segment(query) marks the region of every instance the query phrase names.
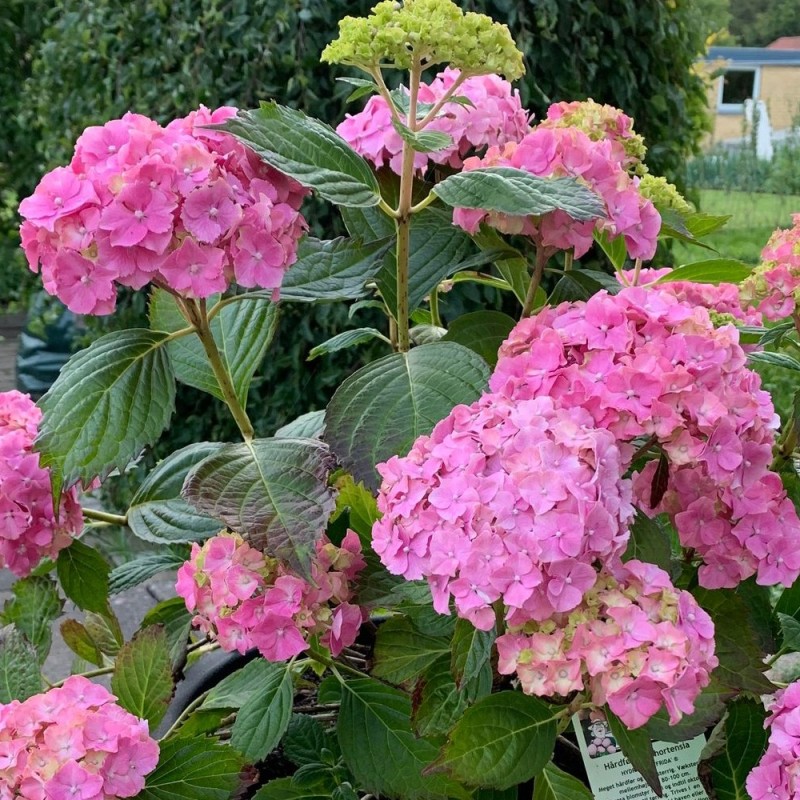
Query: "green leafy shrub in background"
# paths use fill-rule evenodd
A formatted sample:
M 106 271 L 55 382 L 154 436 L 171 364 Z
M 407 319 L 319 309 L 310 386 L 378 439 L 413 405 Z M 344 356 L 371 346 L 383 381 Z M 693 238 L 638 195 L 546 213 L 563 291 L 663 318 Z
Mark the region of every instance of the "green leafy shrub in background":
M 374 0 L 177 0 L 173 2 L 96 0 L 14 3 L 28 33 L 12 46 L 29 52 L 24 73 L 14 74 L 15 89 L 2 95 L 12 131 L 2 131 L 28 150 L 14 156 L 28 166 L 9 177 L 10 187 L 23 197 L 32 190 L 38 173 L 70 158 L 74 141 L 84 128 L 134 110 L 163 122 L 203 103 L 211 107 L 229 103 L 249 108 L 268 96 L 329 122 L 339 121 L 349 107 L 344 102 L 351 88 L 334 80 L 352 70 L 330 70 L 319 62 L 320 51 L 335 36 L 337 20 L 345 14 L 364 14 Z M 524 51 L 527 73 L 520 85 L 524 103 L 540 117 L 552 100 L 590 98 L 619 106 L 636 119 L 637 129 L 653 144 L 647 158 L 654 172 L 681 183 L 683 162 L 696 148 L 702 131 L 705 97 L 702 82 L 690 67 L 704 45 L 689 2 L 625 1 L 610 8 L 592 0 L 539 0 L 524 4 L 503 0 L 480 0 L 463 6 L 507 20 Z M 267 365 L 265 380 L 255 389 L 265 430 L 305 410 L 321 407 L 344 374 L 362 361 L 349 350 L 303 372 L 303 385 L 297 385 L 298 373 L 290 374 L 315 343 L 353 324 L 339 306 L 314 308 L 301 325 L 285 318 L 280 334 L 282 359 Z M 227 417 L 189 389 L 177 399 L 187 438 L 216 431 L 229 433 Z M 318 231 L 343 232 L 337 217 L 317 201 L 307 215 Z M 15 243 L 16 221 L 0 221 L 0 235 Z M 91 322 L 90 333 L 100 334 L 107 323 Z M 355 321 L 369 325 L 368 311 Z M 8 272 L 22 276 L 22 267 Z M 15 253 L 15 266 L 24 263 Z M 453 302 L 463 302 L 463 291 Z

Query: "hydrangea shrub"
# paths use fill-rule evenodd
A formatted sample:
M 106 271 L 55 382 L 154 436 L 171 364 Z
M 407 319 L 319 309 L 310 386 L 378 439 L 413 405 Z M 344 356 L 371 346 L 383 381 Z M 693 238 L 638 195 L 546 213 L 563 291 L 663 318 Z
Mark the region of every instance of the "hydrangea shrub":
M 532 119 L 513 86 L 524 64 L 507 27 L 446 0 L 379 2 L 367 18 L 346 18 L 322 59 L 360 72 L 346 78 L 366 104 L 333 129 L 302 113 L 270 102 L 250 111 L 199 109 L 163 127 L 135 113 L 83 132 L 70 164 L 51 171 L 21 205 L 23 245 L 45 288 L 80 314 L 111 314 L 119 286 L 148 293 L 151 328 L 110 333 L 73 358 L 38 407 L 18 392 L 0 396 L 0 564 L 19 576 L 0 633 L 0 798 L 222 800 L 226 797 L 481 798 L 492 792 L 566 800 L 591 797 L 563 747 L 575 712 L 622 725 L 621 752 L 659 793 L 651 740 L 682 741 L 713 730 L 699 770 L 713 798 L 798 798 L 795 685 L 785 686 L 786 655 L 800 650 L 800 532 L 796 418 L 780 419 L 753 365 L 766 362 L 797 373 L 796 230 L 776 232 L 755 271 L 723 257 L 666 267 L 651 264 L 661 240 L 676 238 L 697 246 L 726 220 L 698 213 L 666 180 L 648 172 L 646 144 L 625 112 L 593 101 L 553 103 L 544 119 Z M 315 358 L 376 339 L 387 353 L 344 380 L 327 405 L 262 438 L 255 438 L 247 388 L 268 351 L 282 304 L 345 302 L 382 311 L 383 325 L 348 329 L 313 349 Z M 103 510 L 83 494 L 125 470 L 171 421 L 176 380 L 223 400 L 241 432 L 241 442 L 196 442 L 157 463 L 125 509 Z M 168 569 L 176 571 L 176 597 L 155 607 L 129 642 L 123 638 L 108 598 Z M 86 614 L 61 625 L 61 636 L 88 668 L 54 686 L 40 674 L 64 595 Z M 505 291 L 518 316 L 482 311 L 459 316 L 447 293 L 464 281 Z M 339 207 L 349 235 L 331 241 L 308 237 L 300 203 L 311 192 Z M 220 649 L 242 660 L 188 701 L 171 699 L 186 670 L 202 670 L 206 654 Z M 113 570 L 93 545 L 109 526 L 125 527 L 151 549 Z M 608 269 L 586 268 L 589 251 L 606 260 Z M 110 674 L 113 695 L 87 678 Z M 406 77 L 397 89 L 384 73 L 400 69 Z

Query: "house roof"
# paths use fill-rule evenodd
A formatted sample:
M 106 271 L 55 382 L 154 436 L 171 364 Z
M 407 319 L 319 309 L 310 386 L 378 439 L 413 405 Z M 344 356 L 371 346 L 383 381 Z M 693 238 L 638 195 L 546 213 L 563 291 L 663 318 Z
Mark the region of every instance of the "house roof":
M 767 49 L 774 50 L 795 50 L 800 51 L 800 36 L 785 36 L 779 38 L 767 45 Z
M 758 66 L 763 65 L 786 66 L 800 66 L 800 49 L 788 49 L 722 46 L 710 47 L 706 56 L 707 61 L 727 60 L 734 65 Z

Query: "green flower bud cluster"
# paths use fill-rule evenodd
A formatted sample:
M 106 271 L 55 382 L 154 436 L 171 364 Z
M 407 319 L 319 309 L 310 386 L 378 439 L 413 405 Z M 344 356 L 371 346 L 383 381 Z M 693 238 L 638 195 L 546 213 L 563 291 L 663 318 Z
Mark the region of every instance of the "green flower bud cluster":
M 644 197 L 651 200 L 657 209 L 671 209 L 683 214 L 691 213 L 693 209 L 691 205 L 678 191 L 675 185 L 668 182 L 666 178 L 645 174 L 640 179 L 639 188 L 640 194 Z
M 726 313 L 709 310 L 709 315 L 713 325 L 716 327 L 721 327 L 725 325 L 736 325 L 740 323 L 740 321 L 730 313 Z
M 502 74 L 509 80 L 516 80 L 524 74 L 522 54 L 517 48 L 507 26 L 494 22 L 487 16 L 471 12 L 464 13 L 452 0 L 407 0 L 403 3 L 385 0 L 374 7 L 370 16 L 365 18 L 346 17 L 339 22 L 339 37 L 322 52 L 322 62 L 352 65 L 368 71 L 381 66 L 409 69 L 415 62 L 424 67 L 445 63 L 469 75 Z

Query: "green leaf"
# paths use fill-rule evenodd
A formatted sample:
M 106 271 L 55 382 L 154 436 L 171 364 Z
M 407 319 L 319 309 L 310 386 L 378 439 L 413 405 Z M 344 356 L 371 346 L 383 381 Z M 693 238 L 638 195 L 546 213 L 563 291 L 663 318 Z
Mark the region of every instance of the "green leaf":
M 134 715 L 149 722 L 151 731 L 156 728 L 166 712 L 175 688 L 172 673 L 172 665 L 166 631 L 162 626 L 154 625 L 141 630 L 121 648 L 116 658 L 114 671 L 111 681 L 111 687 L 121 706 Z
M 594 800 L 591 792 L 581 781 L 558 768 L 551 762 L 544 767 L 542 772 L 535 780 L 532 800 Z
M 306 236 L 298 246 L 297 260 L 285 275 L 281 288 L 281 300 L 289 302 L 327 302 L 362 298 L 369 294 L 366 283 L 373 280 L 382 267 L 384 257 L 392 242 L 391 238 L 380 237 L 376 240 L 363 243 L 355 239 L 340 238 L 325 241 Z
M 286 664 L 270 664 L 271 670 L 257 691 L 241 706 L 231 731 L 231 745 L 244 755 L 251 763 L 262 760 L 276 747 L 287 728 L 291 717 L 293 701 L 293 684 L 292 673 Z
M 630 729 L 606 706 L 604 711 L 610 730 L 622 752 L 628 759 L 635 770 L 639 772 L 656 795 L 661 797 L 662 790 L 651 739 L 645 728 Z
M 490 367 L 496 366 L 498 355 L 498 350 L 516 324 L 515 320 L 511 317 L 498 311 L 477 311 L 460 316 L 451 322 L 444 341 L 453 341 L 472 350 L 482 357 Z
M 61 636 L 67 646 L 80 658 L 99 667 L 105 665 L 102 652 L 84 625 L 73 619 L 66 619 L 60 626 Z
M 659 233 L 659 238 L 673 238 L 709 250 L 714 249 L 699 239 L 710 234 L 724 226 L 732 215 L 718 216 L 695 212 L 688 214 L 681 214 L 672 209 L 658 209 L 662 217 L 662 226 Z
M 483 250 L 502 250 L 504 255 L 493 263 L 500 274 L 511 287 L 520 303 L 524 305 L 530 283 L 530 275 L 527 261 L 520 251 L 510 245 L 492 228 L 487 225 L 483 224 L 477 234 L 473 234 L 473 240 Z
M 785 353 L 780 352 L 762 351 L 748 353 L 748 363 L 763 364 L 780 367 L 795 372 L 800 372 L 800 361 Z
M 599 231 L 595 230 L 593 235 L 595 240 L 611 263 L 615 270 L 620 271 L 624 268 L 627 257 L 627 251 L 624 238 L 623 236 L 617 236 L 612 239 L 608 231 Z
M 260 658 L 249 662 L 243 667 L 224 678 L 212 688 L 202 704 L 202 709 L 238 709 L 262 693 L 274 678 L 276 666 Z
M 290 778 L 282 778 L 271 781 L 265 785 L 254 795 L 253 800 L 331 800 L 332 794 L 326 789 L 313 786 L 309 787 L 299 786 Z
M 336 516 L 347 510 L 349 527 L 353 529 L 360 537 L 364 545 L 368 545 L 371 540 L 372 527 L 380 517 L 375 497 L 360 483 L 356 484 L 351 475 L 344 474 L 336 480 L 337 497 L 336 502 Z
M 322 434 L 324 427 L 324 420 L 325 414 L 324 410 L 319 410 L 306 413 L 276 430 L 273 438 L 319 438 Z
M 378 182 L 369 164 L 327 125 L 298 111 L 271 102 L 261 104 L 259 109 L 239 112 L 237 116 L 218 126 L 252 149 L 265 161 L 308 188 L 314 189 L 325 199 L 337 205 L 358 207 L 377 205 L 380 199 Z
M 563 274 L 554 288 L 548 301 L 551 306 L 566 301 L 585 300 L 600 291 L 605 290 L 612 294 L 618 293 L 623 287 L 614 277 L 597 271 L 582 269 L 578 270 L 574 269 Z
M 399 616 L 386 621 L 379 627 L 375 642 L 373 675 L 397 685 L 415 679 L 439 658 L 450 653 L 450 642 L 446 638 L 425 635 L 416 630 L 407 617 Z
M 455 174 L 438 183 L 433 189 L 434 193 L 450 206 L 472 209 L 481 209 L 519 216 L 542 215 L 555 210 L 563 210 L 574 219 L 581 221 L 594 219 L 604 214 L 604 206 L 597 195 L 574 178 L 545 178 L 537 177 L 523 170 L 507 167 L 490 167 L 471 170 Z
M 70 546 L 59 552 L 56 563 L 57 574 L 62 589 L 68 598 L 74 602 L 81 609 L 102 614 L 108 610 L 109 581 L 110 567 L 98 551 L 75 539 Z
M 165 344 L 167 334 L 141 329 L 130 329 L 107 334 L 70 359 L 51 388 L 39 403 L 44 415 L 36 445 L 39 452 L 41 465 L 50 468 L 54 499 L 56 506 L 62 490 L 80 481 L 86 486 L 96 477 L 104 478 L 115 468 L 121 470 L 145 447 L 154 443 L 168 424 L 174 408 L 175 382 Z
M 392 354 L 371 363 L 348 378 L 337 390 L 327 408 L 325 438 L 341 463 L 355 478 L 371 489 L 377 488 L 378 479 L 374 466 L 395 454 L 404 455 L 419 435 L 426 434 L 457 405 L 471 403 L 480 395 L 488 379 L 488 369 L 484 361 L 473 352 L 453 342 L 441 342 L 417 347 L 406 353 Z
M 710 614 L 715 626 L 715 653 L 720 662 L 714 673 L 714 677 L 723 688 L 762 694 L 772 693 L 776 689 L 764 674 L 766 667 L 763 662 L 763 656 L 758 645 L 759 639 L 747 607 L 742 597 L 730 590 L 711 590 L 696 588 L 691 592 L 703 608 Z
M 144 628 L 155 625 L 163 626 L 166 637 L 174 673 L 183 666 L 186 658 L 186 652 L 191 626 L 192 615 L 187 609 L 183 597 L 171 598 L 156 605 L 145 614 L 141 627 Z
M 356 779 L 361 790 L 394 798 L 401 797 L 405 800 L 424 798 L 464 797 L 465 793 L 454 783 L 440 776 L 429 776 L 421 774 L 437 754 L 436 747 L 425 739 L 418 739 L 410 729 L 411 702 L 405 693 L 369 678 L 345 681 L 342 691 L 342 700 L 337 731 L 344 760 Z
M 15 582 L 12 587 L 13 598 L 6 602 L 2 615 L 3 624 L 14 624 L 36 648 L 40 663 L 44 662 L 49 652 L 51 644 L 51 624 L 61 613 L 63 604 L 53 580 L 46 576 L 33 576 Z
M 800 620 L 800 579 L 790 586 L 785 588 L 778 599 L 774 609 L 778 612 L 792 616 L 796 619 Z
M 670 536 L 657 518 L 650 518 L 637 509 L 633 525 L 631 527 L 631 534 L 626 552 L 623 557 L 624 561 L 637 560 L 656 565 L 668 572 L 670 571 L 671 551 Z
M 0 704 L 7 704 L 14 700 L 23 700 L 42 691 L 42 683 L 38 658 L 36 649 L 14 625 L 6 625 L 0 629 Z
M 764 730 L 765 710 L 760 702 L 741 699 L 729 705 L 726 716 L 710 740 L 706 749 L 710 750 L 716 744 L 715 752 L 709 753 L 704 752 L 700 767 L 701 774 L 710 778 L 716 800 L 749 800 L 750 796 L 747 791 L 745 784 L 747 776 L 761 758 L 768 738 L 768 733 Z
M 278 321 L 278 307 L 270 300 L 265 298 L 246 302 L 229 303 L 210 321 L 210 327 L 222 360 L 231 378 L 237 398 L 242 405 L 246 404 L 250 384 L 255 372 L 260 366 L 277 329 Z M 212 395 L 224 402 L 224 396 L 199 338 L 192 334 L 170 341 L 167 345 L 174 373 L 178 380 Z M 152 329 L 169 333 L 186 328 L 188 324 L 180 312 L 174 298 L 164 290 L 156 289 L 151 296 L 150 309 L 150 324 Z M 219 295 L 209 299 L 209 308 L 219 300 Z
M 355 87 L 354 91 L 346 98 L 345 102 L 349 103 L 378 91 L 378 87 L 373 81 L 351 77 L 337 77 L 336 80 L 345 83 L 349 84 Z
M 132 499 L 128 513 L 128 525 L 136 536 L 146 541 L 162 544 L 187 543 L 202 541 L 219 532 L 221 524 L 207 515 L 200 513 L 180 496 L 183 483 L 191 469 L 209 456 L 219 452 L 223 445 L 211 442 L 202 442 L 190 445 L 171 454 L 157 465 L 148 475 Z
M 124 643 L 124 637 L 118 620 L 109 606 L 103 613 L 96 613 L 87 611 L 84 616 L 84 623 L 86 630 L 101 652 L 108 656 L 115 657 Z
M 232 747 L 219 744 L 212 738 L 195 738 L 189 740 L 177 737 L 161 740 L 159 762 L 156 768 L 147 778 L 144 790 L 137 796 L 137 800 L 229 800 L 240 782 L 240 773 L 244 763 L 241 757 Z
M 377 338 L 382 340 L 387 344 L 391 344 L 389 340 L 379 331 L 373 328 L 359 328 L 351 330 L 345 331 L 312 348 L 306 360 L 310 361 L 322 355 L 327 355 L 331 353 L 359 345 Z
M 228 445 L 193 468 L 184 485 L 184 497 L 200 510 L 224 521 L 229 527 L 245 536 L 253 546 L 272 556 L 285 559 L 298 569 L 305 571 L 314 552 L 316 541 L 322 536 L 335 503 L 332 490 L 326 484 L 332 460 L 328 447 L 316 440 L 272 438 Z
M 173 571 L 181 567 L 189 557 L 189 552 L 187 547 L 180 552 L 165 550 L 144 555 L 123 563 L 111 571 L 109 578 L 109 594 L 116 594 L 143 583 L 157 574 L 164 571 Z
M 322 724 L 316 718 L 303 714 L 293 714 L 282 742 L 283 753 L 291 762 L 298 766 L 321 762 L 323 758 L 322 750 L 326 749 L 333 754 L 338 753 L 338 744 L 333 736 L 323 728 Z
M 446 734 L 453 726 L 469 705 L 467 694 L 464 690 L 459 689 L 454 680 L 450 671 L 449 658 L 445 656 L 436 660 L 423 674 L 417 682 L 413 689 L 414 707 L 412 713 L 412 721 L 415 731 L 422 736 L 438 736 Z
M 436 763 L 436 769 L 445 769 L 457 779 L 467 784 L 505 789 L 528 780 L 539 774 L 551 758 L 557 734 L 556 716 L 559 710 L 534 697 L 516 691 L 503 691 L 484 698 L 468 709 L 453 729 L 441 756 Z
M 410 227 L 409 288 L 409 310 L 414 311 L 428 294 L 446 277 L 465 265 L 474 253 L 474 246 L 469 236 L 462 230 L 452 224 L 452 214 L 447 210 L 437 207 L 430 207 L 412 216 Z M 392 315 L 397 318 L 397 280 L 396 257 L 394 251 L 390 251 L 385 258 L 383 267 L 376 277 L 377 284 L 383 298 Z M 488 259 L 481 255 L 474 263 L 478 265 L 485 263 Z
M 494 628 L 490 631 L 481 631 L 474 627 L 468 620 L 458 618 L 451 644 L 451 671 L 458 684 L 462 686 L 476 678 L 485 665 L 489 662 L 493 645 L 496 637 L 496 632 Z
M 800 651 L 800 621 L 791 616 L 779 612 L 777 615 L 779 620 L 782 636 L 783 646 L 794 652 Z
M 700 261 L 680 266 L 676 268 L 656 281 L 657 284 L 679 281 L 687 281 L 695 283 L 708 284 L 730 283 L 737 284 L 746 279 L 752 271 L 752 267 L 741 261 L 734 259 L 719 258 Z
M 438 131 L 427 131 L 413 132 L 407 126 L 393 118 L 392 123 L 395 130 L 404 142 L 408 143 L 415 152 L 426 153 L 439 151 L 453 144 L 453 138 L 446 134 Z

